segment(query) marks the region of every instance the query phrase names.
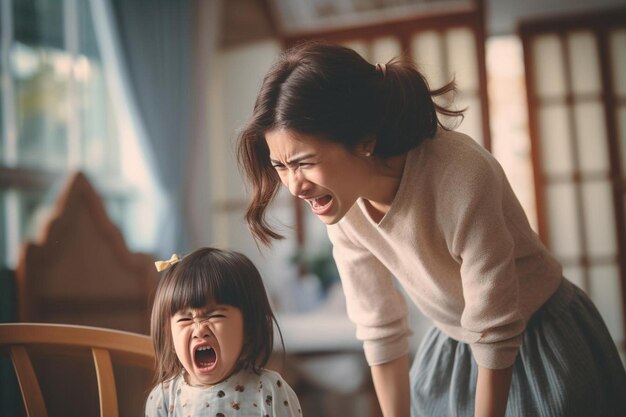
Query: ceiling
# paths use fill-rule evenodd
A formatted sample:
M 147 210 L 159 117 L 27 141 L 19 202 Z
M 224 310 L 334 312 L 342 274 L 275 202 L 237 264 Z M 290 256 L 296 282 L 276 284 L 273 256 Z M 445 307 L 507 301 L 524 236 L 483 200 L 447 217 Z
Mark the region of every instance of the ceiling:
M 222 47 L 229 47 L 244 43 L 275 37 L 275 21 L 282 21 L 284 28 L 294 30 L 311 28 L 313 24 L 351 25 L 360 22 L 373 22 L 408 13 L 417 13 L 438 8 L 462 6 L 472 0 L 222 0 L 222 14 L 221 43 Z M 515 34 L 519 20 L 554 14 L 565 14 L 614 7 L 626 7 L 626 0 L 485 0 L 487 31 L 489 35 Z

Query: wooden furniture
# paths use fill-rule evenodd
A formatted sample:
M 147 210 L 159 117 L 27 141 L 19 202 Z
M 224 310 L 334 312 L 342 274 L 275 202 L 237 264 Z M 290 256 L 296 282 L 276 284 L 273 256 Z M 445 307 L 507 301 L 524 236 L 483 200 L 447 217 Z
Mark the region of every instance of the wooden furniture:
M 17 322 L 41 322 L 93 326 L 148 334 L 152 300 L 158 277 L 152 258 L 145 254 L 129 252 L 119 229 L 109 219 L 103 203 L 85 175 L 79 172 L 70 177 L 55 206 L 50 219 L 37 242 L 28 242 L 22 247 L 16 271 L 17 303 Z M 97 400 L 97 385 L 89 382 L 95 380 L 91 364 L 59 360 L 41 363 L 39 369 L 40 384 L 48 394 L 46 401 L 50 415 L 94 415 L 96 411 L 89 407 Z M 145 387 L 151 380 L 153 375 L 130 368 L 121 367 L 115 370 L 119 377 L 120 409 L 129 416 L 142 415 L 143 404 L 136 399 L 145 400 Z M 76 391 L 83 393 L 70 403 L 65 399 Z M 58 373 L 65 374 L 65 383 L 58 384 Z
M 343 312 L 331 311 L 322 311 L 318 310 L 310 313 L 281 315 L 277 317 L 281 330 L 287 354 L 287 368 L 275 368 L 287 378 L 293 375 L 293 380 L 290 384 L 298 393 L 301 406 L 310 415 L 318 415 L 327 417 L 359 415 L 370 417 L 383 417 L 371 379 L 370 370 L 363 354 L 362 342 L 356 339 L 356 327 Z M 280 352 L 280 348 L 277 344 L 274 352 Z
M 85 176 L 79 172 L 72 176 L 58 199 L 51 218 L 45 227 L 38 242 L 27 242 L 22 249 L 16 271 L 18 299 L 18 321 L 45 322 L 98 326 L 148 334 L 152 296 L 157 284 L 157 274 L 151 256 L 129 251 L 119 230 L 111 221 L 100 198 Z
M 47 362 L 49 356 L 71 356 L 81 363 L 87 356 L 92 356 L 97 377 L 100 417 L 116 417 L 121 414 L 118 410 L 118 399 L 114 374 L 113 361 L 150 370 L 154 369 L 154 353 L 151 340 L 148 336 L 108 329 L 84 326 L 32 323 L 9 323 L 0 325 L 0 348 L 3 353 L 8 350 L 18 379 L 27 417 L 48 417 L 45 399 L 45 392 L 42 392 L 33 364 L 32 355 L 45 354 Z M 56 374 L 56 384 L 65 384 L 66 377 L 63 373 Z M 65 398 L 65 401 L 72 401 L 84 395 L 82 391 L 75 391 L 75 398 Z M 137 398 L 138 403 L 143 406 L 144 398 Z

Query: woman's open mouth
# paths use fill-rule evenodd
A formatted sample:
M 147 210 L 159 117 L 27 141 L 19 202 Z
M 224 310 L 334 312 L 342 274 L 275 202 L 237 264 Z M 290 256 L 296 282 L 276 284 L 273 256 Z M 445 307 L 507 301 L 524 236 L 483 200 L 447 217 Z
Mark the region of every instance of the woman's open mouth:
M 210 346 L 201 346 L 196 348 L 194 352 L 194 362 L 195 366 L 201 370 L 209 371 L 213 368 L 217 361 L 217 356 L 215 350 Z
M 332 204 L 333 199 L 331 195 L 324 195 L 318 198 L 308 199 L 307 201 L 310 205 L 314 214 L 318 215 L 322 215 L 326 214 L 329 210 Z

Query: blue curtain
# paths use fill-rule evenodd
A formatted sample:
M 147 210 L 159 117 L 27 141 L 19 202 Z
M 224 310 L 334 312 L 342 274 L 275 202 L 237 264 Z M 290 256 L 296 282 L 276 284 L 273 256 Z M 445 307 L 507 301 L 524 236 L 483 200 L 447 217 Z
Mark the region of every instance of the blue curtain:
M 163 224 L 159 226 L 157 256 L 164 257 L 174 252 L 185 253 L 188 249 L 186 217 L 183 210 L 186 175 L 186 162 L 192 141 L 192 82 L 193 2 L 186 0 L 179 1 L 165 0 L 110 0 L 113 24 L 117 36 L 131 91 L 146 130 L 147 141 L 152 148 L 155 173 L 167 199 Z

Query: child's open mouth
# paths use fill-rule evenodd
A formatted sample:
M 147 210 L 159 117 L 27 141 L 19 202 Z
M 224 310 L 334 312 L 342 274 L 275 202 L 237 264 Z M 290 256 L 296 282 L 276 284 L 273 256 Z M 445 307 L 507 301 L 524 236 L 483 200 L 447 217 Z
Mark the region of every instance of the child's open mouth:
M 195 364 L 198 368 L 203 369 L 212 367 L 215 363 L 217 359 L 216 352 L 212 347 L 208 346 L 200 346 L 195 350 L 194 355 L 194 360 Z

